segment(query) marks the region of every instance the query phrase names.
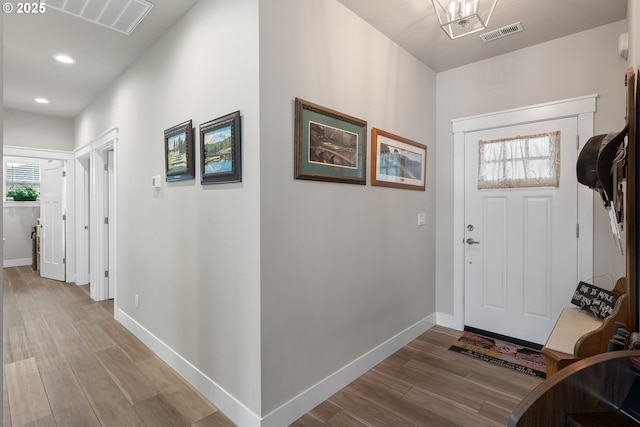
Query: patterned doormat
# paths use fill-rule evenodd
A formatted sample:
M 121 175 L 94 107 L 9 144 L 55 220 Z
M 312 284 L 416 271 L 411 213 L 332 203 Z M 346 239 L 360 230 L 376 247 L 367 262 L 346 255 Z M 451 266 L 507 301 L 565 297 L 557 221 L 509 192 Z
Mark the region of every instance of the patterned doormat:
M 546 378 L 546 364 L 545 357 L 540 351 L 498 339 L 481 336 L 470 332 L 464 332 L 457 342 L 448 349 L 480 360 L 481 360 L 541 378 Z

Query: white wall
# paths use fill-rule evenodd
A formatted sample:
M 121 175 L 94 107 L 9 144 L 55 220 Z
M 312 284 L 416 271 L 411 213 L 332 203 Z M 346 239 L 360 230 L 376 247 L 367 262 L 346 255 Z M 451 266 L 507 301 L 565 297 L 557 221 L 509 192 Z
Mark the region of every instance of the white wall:
M 4 117 L 3 130 L 4 144 L 8 145 L 53 150 L 64 150 L 69 151 L 73 149 L 74 145 L 74 132 L 73 121 L 69 119 L 24 112 L 15 110 L 4 109 Z
M 618 36 L 626 30 L 626 20 L 614 23 L 438 74 L 437 115 L 437 149 L 438 155 L 437 172 L 437 231 L 436 280 L 437 312 L 453 314 L 453 223 L 453 140 L 451 120 L 455 119 L 596 93 L 598 97 L 595 118 L 595 135 L 623 129 L 625 121 L 625 96 L 624 77 L 627 64 L 617 55 Z M 611 273 L 614 280 L 624 275 L 624 257 L 615 254 L 615 248 L 604 210 L 594 197 L 594 276 Z
M 103 94 L 76 119 L 76 148 L 86 144 L 107 129 L 115 126 L 119 128 L 117 163 L 118 284 L 117 301 L 119 308 L 198 369 L 212 381 L 256 414 L 260 413 L 260 184 L 258 78 L 258 0 L 213 1 L 207 0 L 197 4 Z M 157 192 L 150 187 L 151 177 L 165 172 L 163 130 L 191 118 L 197 134 L 199 125 L 238 109 L 242 115 L 242 157 L 243 182 L 235 184 L 201 186 L 199 167 L 195 180 L 166 184 Z M 199 140 L 196 136 L 196 165 L 200 159 Z M 134 308 L 134 297 L 140 294 L 140 308 Z
M 434 313 L 435 231 L 435 73 L 381 34 L 336 1 L 298 0 L 273 0 L 260 9 L 261 190 L 262 332 L 262 414 L 267 414 L 396 334 Z M 294 101 L 298 97 L 367 121 L 367 185 L 294 180 Z M 427 188 L 425 192 L 370 186 L 370 133 L 373 126 L 428 145 Z M 427 213 L 427 226 L 417 227 L 418 212 Z

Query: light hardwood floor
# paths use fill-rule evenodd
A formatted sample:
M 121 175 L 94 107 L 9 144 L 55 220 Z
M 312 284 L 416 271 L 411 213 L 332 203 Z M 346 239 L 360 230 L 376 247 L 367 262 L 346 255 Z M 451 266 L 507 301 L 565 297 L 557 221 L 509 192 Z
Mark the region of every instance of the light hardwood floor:
M 3 354 L 5 373 L 3 380 L 4 427 L 45 427 L 83 427 L 102 426 L 135 427 L 161 427 L 190 426 L 195 427 L 234 426 L 234 424 L 113 318 L 113 301 L 93 302 L 82 287 L 41 278 L 28 267 L 4 268 L 3 283 L 3 327 L 4 331 Z
M 231 426 L 235 425 L 114 319 L 112 302 L 93 302 L 81 287 L 40 278 L 29 266 L 4 269 L 4 426 L 46 427 L 131 426 L 165 427 L 184 426 L 200 427 L 215 426 Z M 505 426 L 512 408 L 542 380 L 447 351 L 461 333 L 442 327 L 434 327 L 293 423 L 293 427 L 316 426 Z
M 334 395 L 294 423 L 293 427 L 332 426 L 418 426 L 422 427 L 473 426 L 505 426 L 511 412 L 527 393 L 541 383 L 540 379 L 459 354 L 447 349 L 461 336 L 460 332 L 438 326 L 435 326 Z

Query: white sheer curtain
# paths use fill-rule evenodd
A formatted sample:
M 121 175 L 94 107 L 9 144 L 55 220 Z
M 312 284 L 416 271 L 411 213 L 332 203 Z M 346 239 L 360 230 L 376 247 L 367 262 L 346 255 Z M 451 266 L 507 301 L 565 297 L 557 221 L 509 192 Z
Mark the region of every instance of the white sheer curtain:
M 548 133 L 479 142 L 479 164 L 478 189 L 559 186 L 560 153 L 560 131 Z

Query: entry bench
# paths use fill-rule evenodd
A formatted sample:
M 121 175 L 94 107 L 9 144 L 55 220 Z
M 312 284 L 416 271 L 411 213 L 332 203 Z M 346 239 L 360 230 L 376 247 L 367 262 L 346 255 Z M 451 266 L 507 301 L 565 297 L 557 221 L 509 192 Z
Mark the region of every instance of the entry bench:
M 612 313 L 603 320 L 598 319 L 588 312 L 577 307 L 568 307 L 564 308 L 553 330 L 542 351 L 546 357 L 547 365 L 547 378 L 551 377 L 561 369 L 581 359 L 602 353 L 607 352 L 609 341 L 612 337 L 615 322 L 629 323 L 629 314 L 627 285 L 626 278 L 620 278 L 612 291 L 619 295 Z

